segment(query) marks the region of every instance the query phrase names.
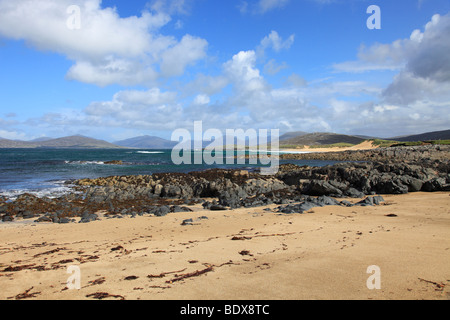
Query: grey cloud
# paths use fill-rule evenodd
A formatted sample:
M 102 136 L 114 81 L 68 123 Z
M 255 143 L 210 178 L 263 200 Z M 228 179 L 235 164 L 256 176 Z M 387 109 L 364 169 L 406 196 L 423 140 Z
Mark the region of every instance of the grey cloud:
M 426 31 L 418 51 L 410 60 L 407 66 L 407 70 L 411 72 L 416 76 L 422 78 L 430 78 L 440 82 L 449 82 L 450 80 L 450 14 L 441 18 L 438 26 L 439 28 L 434 32 L 430 32 L 430 36 Z
M 412 73 L 406 72 L 402 72 L 395 77 L 393 83 L 388 86 L 383 93 L 383 97 L 387 103 L 391 103 L 401 105 L 407 105 L 416 101 L 422 98 L 426 93 L 430 91 L 432 87 L 429 81 L 423 78 L 415 77 Z
M 387 103 L 395 103 L 403 105 L 407 105 L 419 101 L 445 101 L 449 98 L 450 80 L 450 36 L 450 14 L 443 16 L 435 15 L 429 23 L 427 24 L 423 33 L 418 30 L 414 31 L 411 37 L 411 42 L 415 43 L 414 49 L 409 52 L 406 66 L 394 79 L 393 83 L 389 85 L 383 93 L 383 97 Z

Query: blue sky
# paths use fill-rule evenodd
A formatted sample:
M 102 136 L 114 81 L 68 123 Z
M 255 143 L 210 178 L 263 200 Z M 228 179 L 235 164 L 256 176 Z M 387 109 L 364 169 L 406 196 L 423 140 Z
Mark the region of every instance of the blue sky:
M 281 133 L 292 131 L 331 132 L 385 137 L 450 129 L 450 83 L 450 0 L 426 0 L 367 1 L 363 0 L 244 0 L 228 1 L 210 0 L 128 1 L 106 0 L 0 0 L 0 138 L 28 140 L 44 136 L 57 137 L 78 134 L 114 141 L 146 134 L 169 138 L 174 130 L 184 128 L 192 130 L 193 122 L 203 120 L 204 128 L 233 129 L 280 129 Z M 381 8 L 381 29 L 368 30 L 366 23 L 370 16 L 366 10 L 371 4 Z M 68 10 L 72 6 L 80 11 Z

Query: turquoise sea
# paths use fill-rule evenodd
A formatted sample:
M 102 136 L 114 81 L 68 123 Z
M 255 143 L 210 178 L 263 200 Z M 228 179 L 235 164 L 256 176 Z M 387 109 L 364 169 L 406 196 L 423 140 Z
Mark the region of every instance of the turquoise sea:
M 164 172 L 188 172 L 204 170 L 213 168 L 254 169 L 262 165 L 251 165 L 247 159 L 245 164 L 239 164 L 225 165 L 198 165 L 190 164 L 175 165 L 171 158 L 171 150 L 161 150 L 99 149 L 80 150 L 76 149 L 0 149 L 0 195 L 13 197 L 26 192 L 42 196 L 56 196 L 69 191 L 70 187 L 68 181 L 85 178 L 94 178 L 121 175 L 149 175 Z M 288 161 L 280 161 L 280 164 L 289 162 L 300 165 L 323 166 L 336 163 L 332 161 L 306 160 L 290 160 Z M 121 160 L 124 165 L 111 165 L 104 162 Z

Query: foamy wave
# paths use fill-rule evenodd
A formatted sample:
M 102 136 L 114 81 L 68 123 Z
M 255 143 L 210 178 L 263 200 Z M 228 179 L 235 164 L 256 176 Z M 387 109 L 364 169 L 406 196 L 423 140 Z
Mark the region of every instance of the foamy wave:
M 144 154 L 162 154 L 165 152 L 157 151 L 138 151 L 135 153 Z
M 48 198 L 57 198 L 69 193 L 79 193 L 73 189 L 69 186 L 54 186 L 56 187 L 51 187 L 43 189 L 25 189 L 9 190 L 5 191 L 0 189 L 0 196 L 4 196 L 13 201 L 17 199 L 20 195 L 25 194 L 30 194 L 35 196 L 39 198 L 47 197 Z
M 102 161 L 65 161 L 66 164 L 84 165 L 103 165 L 106 163 Z

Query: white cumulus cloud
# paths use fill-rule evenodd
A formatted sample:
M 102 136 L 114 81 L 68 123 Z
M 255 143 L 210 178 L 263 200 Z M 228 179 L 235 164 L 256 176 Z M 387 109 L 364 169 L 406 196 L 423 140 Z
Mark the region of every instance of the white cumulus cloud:
M 168 77 L 182 74 L 186 67 L 206 57 L 207 44 L 206 40 L 188 35 L 179 40 L 172 36 L 163 35 L 158 31 L 172 19 L 166 11 L 144 11 L 140 16 L 120 17 L 115 8 L 101 8 L 101 0 L 14 0 L 16 1 L 0 0 L 0 35 L 8 38 L 25 41 L 38 50 L 56 52 L 75 62 L 67 74 L 66 78 L 103 86 L 112 84 L 131 85 L 142 84 L 147 85 L 161 77 Z M 66 23 L 77 13 L 66 10 L 73 5 L 79 8 L 79 28 L 69 28 Z M 183 3 L 179 1 L 173 1 L 171 11 L 181 10 Z M 183 51 L 181 60 L 178 54 Z

